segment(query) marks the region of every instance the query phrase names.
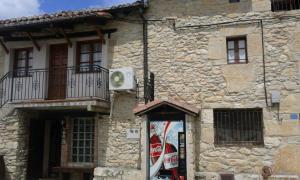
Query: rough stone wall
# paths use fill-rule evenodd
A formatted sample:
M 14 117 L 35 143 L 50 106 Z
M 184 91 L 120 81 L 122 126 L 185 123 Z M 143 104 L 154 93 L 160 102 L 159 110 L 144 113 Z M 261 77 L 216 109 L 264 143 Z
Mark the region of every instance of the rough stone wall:
M 140 124 L 141 122 L 136 119 L 132 111 L 137 103 L 136 94 L 128 94 L 118 94 L 112 95 L 114 100 L 112 117 L 106 116 L 103 117 L 100 122 L 99 145 L 99 167 L 120 167 L 130 169 L 135 169 L 140 168 L 140 144 L 138 140 L 128 140 L 126 137 L 126 130 L 132 128 L 140 129 Z M 120 20 L 115 21 L 107 24 L 104 28 L 118 28 L 117 32 L 113 33 L 109 39 L 108 58 L 108 67 L 111 68 L 132 67 L 135 69 L 139 82 L 140 97 L 142 97 L 143 81 L 143 46 L 142 25 L 139 23 L 132 23 Z M 140 19 L 140 17 L 134 14 L 129 17 L 132 19 Z
M 7 180 L 25 180 L 26 176 L 27 158 L 28 128 L 28 124 L 25 118 L 27 116 L 19 111 L 15 111 L 14 113 L 0 120 L 0 154 L 4 156 L 5 163 L 6 167 L 6 176 Z
M 300 70 L 298 34 L 300 22 L 298 18 L 288 18 L 289 14 L 296 17 L 300 11 L 277 13 L 270 12 L 270 3 L 266 0 L 252 0 L 252 10 L 245 8 L 246 0 L 236 4 L 222 5 L 217 3 L 205 9 L 201 4 L 207 1 L 168 1 L 152 0 L 147 15 L 149 19 L 163 20 L 149 22 L 149 70 L 155 73 L 155 92 L 156 98 L 163 99 L 172 98 L 192 104 L 202 109 L 201 116 L 194 124 L 194 135 L 195 155 L 194 159 L 195 167 L 191 167 L 198 179 L 220 179 L 219 173 L 236 173 L 236 179 L 263 179 L 260 175 L 262 166 L 272 166 L 275 175 L 271 179 L 299 178 L 300 142 L 300 121 L 290 121 L 289 113 L 294 112 L 299 113 Z M 264 147 L 216 147 L 214 143 L 213 108 L 255 108 L 263 108 L 264 118 Z M 111 167 L 126 167 L 135 168 L 138 163 L 138 151 L 133 151 L 126 149 L 122 141 L 128 143 L 124 136 L 124 130 L 132 125 L 138 127 L 140 126 L 138 120 L 124 121 L 123 113 L 134 119 L 130 114 L 130 108 L 125 110 L 122 104 L 117 103 L 114 114 L 120 116 L 111 120 L 106 118 L 104 127 L 108 126 L 108 140 L 105 163 L 100 165 Z M 111 67 L 117 67 L 132 66 L 138 69 L 137 77 L 142 80 L 142 55 L 141 26 L 123 23 L 114 23 L 110 26 L 119 25 L 128 30 L 125 37 L 122 29 L 115 34 L 110 41 Z M 248 43 L 248 64 L 232 65 L 227 65 L 226 42 L 226 37 L 246 34 Z M 266 108 L 263 85 L 262 50 L 262 34 L 259 18 L 264 19 L 264 31 L 267 90 L 281 90 L 282 98 L 279 119 L 275 108 Z M 95 175 L 100 180 L 102 176 L 120 179 L 124 170 L 112 169 L 104 172 L 101 168 L 95 170 Z M 227 25 L 219 25 L 196 28 L 179 28 L 187 25 L 212 24 L 240 20 L 250 20 L 250 23 L 235 23 Z M 133 157 L 134 161 L 127 161 L 126 155 L 120 152 L 124 152 Z M 139 148 L 135 142 L 132 149 Z M 228 10 L 228 6 L 236 6 L 232 9 Z M 277 16 L 286 16 L 280 20 Z M 145 176 L 145 167 L 141 173 Z M 126 111 L 119 112 L 119 108 Z
M 196 129 L 200 129 L 200 136 L 196 136 L 197 152 L 196 175 L 209 179 L 214 177 L 218 179 L 220 173 L 232 173 L 239 174 L 238 179 L 245 179 L 248 174 L 257 175 L 251 179 L 260 178 L 262 166 L 271 166 L 277 175 L 300 175 L 300 151 L 299 147 L 300 139 L 300 122 L 290 120 L 289 113 L 300 113 L 299 94 L 300 89 L 299 52 L 299 45 L 298 41 L 300 22 L 297 17 L 300 11 L 295 11 L 279 13 L 265 12 L 257 12 L 226 14 L 211 16 L 194 16 L 186 15 L 175 8 L 169 16 L 159 13 L 164 8 L 169 8 L 169 2 L 154 4 L 158 1 L 153 0 L 150 4 L 148 19 L 163 19 L 159 22 L 151 22 L 149 26 L 149 69 L 156 74 L 156 84 L 155 95 L 159 99 L 172 98 L 192 104 L 202 109 L 201 119 Z M 256 106 L 264 109 L 264 139 L 265 145 L 261 147 L 216 147 L 214 143 L 213 108 L 255 108 Z M 237 35 L 247 35 L 249 64 L 233 65 L 227 65 L 226 38 Z M 261 28 L 258 19 L 264 19 L 264 31 L 266 70 L 266 79 L 269 103 L 270 99 L 269 94 L 271 90 L 279 90 L 281 94 L 281 100 L 279 118 L 277 114 L 277 108 L 267 108 L 265 102 L 263 81 Z M 181 27 L 188 25 L 212 24 L 230 21 L 238 21 L 242 19 L 252 21 L 244 23 L 240 22 L 224 25 L 220 25 L 191 28 Z M 190 13 L 190 9 L 184 9 Z M 279 19 L 278 16 L 286 17 Z
M 136 140 L 127 139 L 127 129 L 140 129 L 140 124 L 141 122 L 136 119 L 133 114 L 132 111 L 136 103 L 134 95 L 127 95 L 115 95 L 114 99 L 114 110 L 111 117 L 107 116 L 103 117 L 100 121 L 99 143 L 98 147 L 99 151 L 98 152 L 100 160 L 99 161 L 99 166 L 104 167 L 112 167 L 119 168 L 117 167 L 137 169 L 140 168 L 140 143 L 138 139 Z
M 150 7 L 147 13 L 155 15 L 159 17 L 166 16 L 176 17 L 185 16 L 207 16 L 205 15 L 212 16 L 227 13 L 235 13 L 250 12 L 252 9 L 252 0 L 242 0 L 238 3 L 229 3 L 229 0 L 150 0 Z
M 165 19 L 160 22 L 149 22 L 149 69 L 156 74 L 156 97 L 161 99 L 172 98 L 192 104 L 202 109 L 201 118 L 194 123 L 195 140 L 195 171 L 199 179 L 219 179 L 218 173 L 238 173 L 236 179 L 259 179 L 262 166 L 269 165 L 274 169 L 274 173 L 283 175 L 282 178 L 286 178 L 285 174 L 299 175 L 300 129 L 299 121 L 291 121 L 286 113 L 299 112 L 300 86 L 300 59 L 299 46 L 300 22 L 298 18 L 285 17 L 280 20 L 276 16 L 300 15 L 298 11 L 286 13 L 256 12 L 251 12 L 249 1 L 227 5 L 224 1 L 219 1 L 214 5 L 210 3 L 215 1 L 206 1 L 152 0 L 150 4 L 148 19 Z M 135 170 L 140 168 L 141 155 L 140 153 L 141 145 L 139 141 L 134 141 L 126 139 L 126 130 L 130 128 L 140 128 L 141 120 L 134 117 L 132 110 L 136 104 L 134 95 L 116 95 L 114 103 L 114 110 L 112 118 L 105 116 L 99 119 L 98 166 L 112 167 L 121 169 L 100 172 L 104 169 L 95 170 L 95 176 L 107 173 L 113 178 L 124 173 L 133 172 L 126 177 L 139 177 L 141 172 Z M 215 147 L 213 140 L 213 108 L 239 108 L 245 108 L 260 107 L 264 109 L 265 147 Z M 143 53 L 142 46 L 142 25 L 119 21 L 107 24 L 106 28 L 118 28 L 117 32 L 112 34 L 109 44 L 109 68 L 114 68 L 130 66 L 136 69 L 138 78 L 142 84 Z M 16 120 L 18 116 L 13 115 L 3 119 L 0 123 L 0 148 L 0 152 L 8 156 L 7 165 L 10 178 L 24 177 L 24 162 L 18 149 L 25 149 L 22 144 L 27 136 L 21 136 L 25 130 L 22 120 Z M 275 108 L 266 108 L 263 87 L 261 33 L 260 25 L 256 22 L 242 24 L 238 23 L 229 25 L 208 26 L 199 28 L 178 28 L 185 25 L 213 24 L 220 22 L 244 19 L 260 19 L 258 18 L 270 19 L 264 21 L 264 31 L 267 85 L 269 90 L 280 90 L 282 94 L 282 99 L 279 122 Z M 226 36 L 247 35 L 249 58 L 249 63 L 242 65 L 228 65 L 226 61 Z M 261 9 L 259 4 L 267 1 L 256 0 L 252 7 L 256 7 L 257 12 L 267 10 L 267 4 Z M 136 15 L 132 19 L 139 19 Z M 230 12 L 235 14 L 223 14 Z M 175 19 L 175 31 L 173 25 Z
M 104 28 L 117 28 L 117 32 L 113 33 L 109 41 L 108 56 L 108 68 L 113 68 L 132 67 L 134 68 L 139 82 L 140 97 L 143 97 L 143 39 L 142 24 L 138 22 L 128 22 L 125 20 L 117 20 L 107 24 Z M 123 18 L 128 19 L 140 20 L 140 16 L 134 14 Z

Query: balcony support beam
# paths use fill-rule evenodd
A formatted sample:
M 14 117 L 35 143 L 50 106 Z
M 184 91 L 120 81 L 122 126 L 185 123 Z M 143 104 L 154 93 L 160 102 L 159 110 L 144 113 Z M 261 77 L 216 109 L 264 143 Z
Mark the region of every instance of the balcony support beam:
M 61 28 L 61 31 L 70 48 L 72 48 L 72 43 L 69 37 L 63 28 L 62 30 Z
M 29 38 L 33 43 L 37 50 L 40 51 L 40 47 L 36 40 L 35 40 L 30 32 L 27 32 L 27 35 Z
M 88 105 L 87 107 L 87 111 L 91 112 L 104 113 L 109 114 L 110 109 L 109 108 L 93 105 Z
M 9 54 L 9 51 L 7 47 L 2 39 L 0 39 L 0 43 L 2 47 L 6 53 L 7 54 Z
M 94 30 L 91 31 L 79 32 L 68 33 L 68 37 L 70 38 L 87 37 L 93 36 L 97 36 L 97 32 Z M 26 41 L 31 40 L 27 37 L 29 36 L 15 37 L 7 36 L 3 36 L 3 40 L 6 41 Z M 59 39 L 64 37 L 57 37 L 57 35 L 53 34 L 47 34 L 49 35 L 39 36 L 35 36 L 34 38 L 35 40 L 52 39 Z M 104 34 L 108 34 L 108 37 L 110 37 L 110 34 L 117 32 L 117 29 L 105 29 L 107 30 L 102 30 L 103 35 Z M 60 33 L 59 35 L 61 35 Z
M 96 27 L 95 29 L 97 33 L 101 43 L 103 44 L 107 43 L 105 41 L 104 34 L 103 34 L 101 29 Z

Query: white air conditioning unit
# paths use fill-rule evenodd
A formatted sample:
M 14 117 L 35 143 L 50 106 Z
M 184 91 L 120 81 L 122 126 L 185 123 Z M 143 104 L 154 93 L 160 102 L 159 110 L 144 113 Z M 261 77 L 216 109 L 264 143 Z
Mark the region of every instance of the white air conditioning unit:
M 134 69 L 129 67 L 125 67 L 125 68 L 114 69 L 110 69 L 109 72 L 109 90 L 116 91 L 131 91 L 136 89 L 136 82 Z

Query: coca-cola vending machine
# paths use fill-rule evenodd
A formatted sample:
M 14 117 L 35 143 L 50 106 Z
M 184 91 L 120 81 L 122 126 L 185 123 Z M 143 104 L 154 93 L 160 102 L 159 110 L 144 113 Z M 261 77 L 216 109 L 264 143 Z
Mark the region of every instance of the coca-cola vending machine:
M 151 120 L 149 124 L 149 164 L 150 168 L 149 179 L 152 180 L 185 180 L 186 174 L 186 154 L 185 131 L 185 125 L 184 120 L 161 120 L 159 121 Z

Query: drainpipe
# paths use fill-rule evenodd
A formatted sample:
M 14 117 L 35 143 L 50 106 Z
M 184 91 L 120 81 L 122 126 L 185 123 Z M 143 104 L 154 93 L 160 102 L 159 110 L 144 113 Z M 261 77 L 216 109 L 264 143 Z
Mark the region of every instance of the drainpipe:
M 268 98 L 268 94 L 266 80 L 266 69 L 265 54 L 265 50 L 264 35 L 264 30 L 263 21 L 261 18 L 260 22 L 261 28 L 261 38 L 262 50 L 263 70 L 263 79 L 264 89 L 265 101 L 267 109 L 269 107 Z
M 147 2 L 148 1 L 144 0 L 144 8 L 141 8 L 140 11 L 140 15 L 142 20 L 143 28 L 143 58 L 144 58 L 143 62 L 144 80 L 144 97 L 145 103 L 148 103 L 148 95 L 147 97 L 148 91 L 148 57 L 148 30 L 147 32 L 148 23 L 144 15 L 145 11 L 145 7 Z

